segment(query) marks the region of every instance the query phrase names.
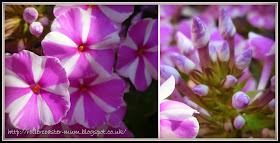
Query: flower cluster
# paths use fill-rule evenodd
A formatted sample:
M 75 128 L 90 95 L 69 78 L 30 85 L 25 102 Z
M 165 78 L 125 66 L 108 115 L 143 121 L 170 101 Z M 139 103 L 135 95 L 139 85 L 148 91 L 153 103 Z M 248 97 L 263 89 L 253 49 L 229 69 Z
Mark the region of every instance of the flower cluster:
M 160 8 L 162 12 L 160 29 L 165 31 L 160 33 L 161 42 L 160 69 L 161 77 L 161 91 L 170 90 L 170 87 L 164 86 L 171 76 L 175 79 L 175 88 L 171 89 L 169 100 L 174 102 L 172 106 L 175 110 L 166 114 L 161 112 L 160 116 L 161 120 L 168 119 L 168 123 L 161 121 L 160 125 L 162 138 L 183 138 L 204 137 L 262 137 L 260 133 L 263 128 L 275 129 L 275 113 L 275 72 L 273 72 L 275 57 L 275 43 L 272 32 L 269 37 L 263 36 L 261 32 L 251 31 L 249 27 L 246 34 L 242 30 L 245 25 L 239 25 L 238 18 L 248 16 L 242 20 L 248 19 L 248 22 L 257 27 L 264 27 L 270 29 L 274 29 L 274 24 L 275 5 L 255 6 L 224 6 L 220 5 L 206 6 L 186 6 L 166 5 Z M 182 116 L 184 112 L 190 112 L 189 116 Z M 257 77 L 256 73 L 262 67 L 262 71 Z M 189 118 L 193 113 L 199 113 L 193 115 L 195 117 Z M 191 130 L 196 131 L 199 127 L 199 131 L 193 133 Z M 161 109 L 165 107 L 162 101 Z M 261 16 L 255 13 L 263 13 Z M 182 122 L 190 122 L 186 125 Z M 181 124 L 176 122 L 181 120 Z M 195 124 L 198 120 L 199 124 Z
M 67 126 L 72 130 L 84 128 L 86 129 L 107 130 L 125 130 L 127 133 L 115 135 L 108 135 L 104 134 L 90 137 L 133 137 L 133 135 L 127 128 L 123 121 L 126 111 L 126 103 L 124 99 L 124 93 L 129 92 L 130 84 L 128 77 L 137 90 L 142 91 L 146 90 L 151 83 L 152 79 L 157 80 L 157 42 L 158 24 L 156 19 L 137 17 L 135 16 L 130 24 L 124 24 L 134 13 L 134 5 L 57 5 L 53 7 L 53 19 L 48 32 L 41 37 L 43 30 L 43 25 L 48 25 L 48 19 L 44 17 L 38 21 L 38 11 L 39 7 L 28 7 L 24 9 L 21 16 L 29 28 L 32 37 L 38 37 L 32 42 L 41 44 L 41 53 L 32 52 L 32 50 L 21 48 L 23 50 L 13 51 L 6 51 L 14 54 L 7 54 L 5 60 L 5 112 L 9 118 L 6 118 L 13 127 L 18 129 L 38 131 L 48 128 L 61 129 L 61 126 Z M 11 6 L 6 6 L 7 11 L 11 11 L 18 8 Z M 126 25 L 126 29 L 121 28 Z

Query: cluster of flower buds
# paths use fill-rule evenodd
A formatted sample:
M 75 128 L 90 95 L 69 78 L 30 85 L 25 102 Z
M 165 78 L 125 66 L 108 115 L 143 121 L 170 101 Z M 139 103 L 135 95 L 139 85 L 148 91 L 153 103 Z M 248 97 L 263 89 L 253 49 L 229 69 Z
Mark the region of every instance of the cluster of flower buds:
M 43 25 L 47 25 L 48 24 L 48 20 L 45 16 L 44 19 L 40 19 L 40 22 L 36 22 L 36 21 L 38 18 L 38 11 L 33 7 L 28 7 L 26 8 L 25 9 L 23 13 L 23 17 L 25 21 L 26 22 L 30 24 L 29 26 L 29 30 L 32 35 L 41 35 L 43 31 Z

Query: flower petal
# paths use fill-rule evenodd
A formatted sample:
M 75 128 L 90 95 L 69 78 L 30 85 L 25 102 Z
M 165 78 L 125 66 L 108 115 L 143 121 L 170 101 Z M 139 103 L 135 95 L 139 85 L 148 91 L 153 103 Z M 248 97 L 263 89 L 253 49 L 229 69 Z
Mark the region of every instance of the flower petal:
M 109 18 L 113 21 L 117 23 L 121 23 L 125 21 L 133 12 L 134 10 L 134 6 L 132 5 L 103 5 L 105 6 L 100 5 L 99 7 L 102 12 Z

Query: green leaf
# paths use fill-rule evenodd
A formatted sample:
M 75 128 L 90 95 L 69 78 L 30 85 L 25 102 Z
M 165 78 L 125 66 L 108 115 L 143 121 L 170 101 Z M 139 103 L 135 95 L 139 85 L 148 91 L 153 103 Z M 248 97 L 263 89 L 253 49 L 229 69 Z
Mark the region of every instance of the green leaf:
M 258 129 L 267 128 L 271 126 L 274 126 L 275 120 L 268 117 L 268 116 L 261 114 L 260 114 L 256 113 L 258 114 L 253 114 L 245 115 L 244 117 L 246 121 L 245 125 L 245 129 L 254 130 L 254 129 Z
M 256 96 L 260 91 L 261 93 L 261 90 L 257 90 L 253 91 L 245 92 L 250 98 L 252 98 Z

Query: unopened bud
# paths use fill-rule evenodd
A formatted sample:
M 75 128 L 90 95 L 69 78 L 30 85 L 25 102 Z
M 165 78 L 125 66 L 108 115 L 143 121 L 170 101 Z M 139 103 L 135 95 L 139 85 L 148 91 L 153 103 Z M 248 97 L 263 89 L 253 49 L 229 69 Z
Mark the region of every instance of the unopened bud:
M 215 46 L 211 45 L 209 45 L 209 54 L 212 61 L 212 62 L 216 62 L 217 60 L 217 51 Z
M 25 9 L 23 13 L 23 17 L 26 22 L 28 23 L 32 23 L 32 22 L 36 21 L 36 20 L 38 17 L 38 11 L 33 7 L 29 7 Z
M 271 91 L 275 92 L 275 76 L 273 76 L 270 81 L 271 81 L 271 83 L 270 87 Z
M 210 39 L 210 34 L 204 22 L 199 18 L 195 16 L 194 18 L 193 16 L 193 20 L 191 28 L 191 39 L 193 43 L 197 48 L 201 48 L 205 47 L 208 43 Z
M 48 18 L 44 16 L 44 17 L 39 18 L 39 20 L 38 20 L 43 26 L 47 26 L 49 23 L 49 19 Z
M 228 121 L 224 123 L 224 130 L 228 132 L 229 132 L 233 131 L 233 127 L 231 121 Z
M 179 70 L 180 71 L 186 74 L 188 74 L 193 71 L 196 67 L 194 63 L 188 58 L 182 55 L 178 54 L 173 54 L 172 53 L 171 58 L 173 62 L 177 67 Z
M 239 129 L 243 127 L 245 123 L 245 119 L 240 115 L 238 115 L 234 120 L 234 127 Z
M 236 31 L 236 29 L 231 19 L 224 9 L 222 9 L 220 13 L 219 22 L 219 30 L 221 35 L 224 39 L 228 39 L 233 37 L 235 35 Z
M 273 111 L 275 111 L 275 99 L 273 99 L 269 102 L 268 107 Z
M 267 138 L 269 135 L 269 131 L 270 131 L 268 128 L 264 128 L 262 131 L 262 138 Z
M 250 97 L 248 95 L 241 91 L 239 91 L 233 95 L 232 100 L 232 106 L 236 109 L 241 110 L 247 108 L 250 102 Z
M 200 96 L 206 96 L 208 94 L 209 90 L 208 86 L 206 85 L 198 85 L 196 86 L 192 89 L 194 93 Z
M 237 80 L 234 76 L 230 75 L 227 75 L 225 79 L 222 81 L 223 85 L 222 84 L 223 88 L 226 88 L 227 89 L 232 87 L 236 84 Z
M 193 52 L 194 51 L 194 47 L 191 40 L 188 39 L 182 32 L 178 31 L 176 34 L 176 37 L 177 45 L 179 49 L 182 54 L 187 55 Z
M 179 72 L 174 68 L 170 66 L 165 65 L 161 65 L 160 68 L 160 77 L 165 80 L 166 80 L 172 75 L 174 76 L 175 80 L 175 84 L 177 84 L 179 80 L 180 76 Z
M 218 57 L 220 61 L 225 62 L 229 61 L 230 55 L 229 50 L 229 46 L 227 42 L 225 40 L 223 44 L 222 45 L 222 46 L 218 52 Z
M 252 58 L 252 49 L 249 49 L 247 50 L 237 57 L 235 61 L 235 66 L 236 64 L 237 69 L 242 70 L 243 70 L 248 67 Z
M 43 27 L 41 23 L 39 22 L 34 22 L 29 26 L 29 30 L 32 35 L 38 35 L 42 34 L 43 30 Z

